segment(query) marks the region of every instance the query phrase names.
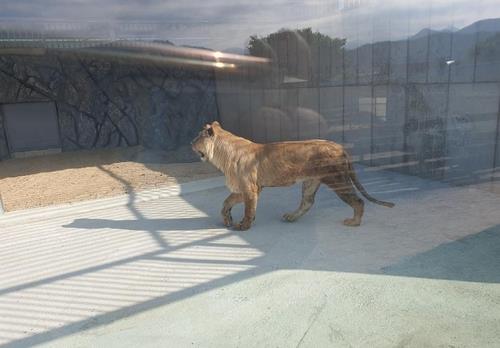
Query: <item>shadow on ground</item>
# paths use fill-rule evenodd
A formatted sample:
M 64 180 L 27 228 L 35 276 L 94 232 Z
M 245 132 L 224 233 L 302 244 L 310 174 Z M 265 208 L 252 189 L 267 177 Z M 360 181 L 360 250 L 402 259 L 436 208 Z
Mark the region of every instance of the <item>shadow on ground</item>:
M 468 236 L 452 242 L 442 244 L 428 251 L 418 254 L 396 264 L 382 268 L 383 274 L 402 276 L 465 281 L 475 282 L 500 283 L 500 225 L 498 225 L 473 235 Z
M 77 219 L 73 222 L 63 227 L 76 228 L 82 230 L 99 230 L 104 228 L 120 230 L 130 230 L 143 231 L 148 229 L 157 231 L 162 230 L 166 231 L 171 230 L 204 230 L 215 227 L 220 227 L 223 225 L 215 226 L 214 221 L 214 217 L 202 217 L 198 218 L 165 219 L 148 219 L 126 220 L 87 219 Z

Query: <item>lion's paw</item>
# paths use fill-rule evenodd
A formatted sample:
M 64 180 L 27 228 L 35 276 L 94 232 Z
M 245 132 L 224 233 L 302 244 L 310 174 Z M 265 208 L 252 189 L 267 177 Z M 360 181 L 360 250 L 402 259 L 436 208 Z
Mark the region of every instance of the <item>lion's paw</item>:
M 244 231 L 248 230 L 251 226 L 251 223 L 243 221 L 239 223 L 234 225 L 234 229 L 240 231 Z
M 295 215 L 291 213 L 287 213 L 282 216 L 282 220 L 285 222 L 295 222 L 297 219 L 296 215 Z
M 231 227 L 233 224 L 233 220 L 231 216 L 229 215 L 225 216 L 223 216 L 223 224 L 227 227 Z
M 361 222 L 354 219 L 348 218 L 343 221 L 344 225 L 352 227 L 360 226 Z

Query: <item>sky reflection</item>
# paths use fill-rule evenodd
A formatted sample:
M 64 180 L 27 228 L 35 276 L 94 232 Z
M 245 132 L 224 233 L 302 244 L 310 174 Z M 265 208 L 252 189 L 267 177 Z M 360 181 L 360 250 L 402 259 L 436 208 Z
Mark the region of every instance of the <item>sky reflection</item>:
M 1 4 L 0 30 L 32 32 L 63 31 L 69 34 L 87 37 L 127 37 L 169 40 L 178 45 L 186 45 L 238 52 L 245 47 L 250 35 L 265 35 L 283 28 L 294 29 L 308 27 L 334 37 L 347 38 L 347 47 L 354 47 L 367 43 L 389 40 L 397 40 L 414 35 L 426 28 L 437 30 L 456 30 L 482 19 L 500 17 L 500 2 L 496 0 L 468 1 L 463 0 L 415 1 L 377 0 L 323 0 L 293 1 L 275 0 L 247 2 L 242 0 L 174 1 L 152 0 L 143 1 L 133 0 L 124 1 L 80 0 L 11 1 L 7 0 Z

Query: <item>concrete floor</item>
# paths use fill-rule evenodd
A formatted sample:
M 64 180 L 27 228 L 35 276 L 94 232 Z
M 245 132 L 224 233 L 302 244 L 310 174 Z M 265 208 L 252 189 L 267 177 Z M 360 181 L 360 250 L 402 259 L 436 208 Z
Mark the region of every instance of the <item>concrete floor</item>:
M 352 212 L 326 188 L 320 188 L 314 208 L 298 222 L 291 224 L 280 222 L 280 215 L 296 207 L 300 198 L 300 186 L 265 190 L 259 202 L 256 225 L 248 232 L 233 232 L 221 226 L 219 215 L 220 206 L 227 193 L 226 188 L 216 188 L 118 206 L 102 206 L 100 210 L 87 211 L 89 204 L 69 210 L 49 210 L 37 215 L 4 215 L 0 220 L 0 346 L 15 347 L 38 345 L 50 347 L 235 347 L 290 346 L 333 347 L 498 347 L 500 338 L 500 195 L 469 187 L 454 187 L 388 172 L 365 171 L 360 174 L 367 190 L 378 198 L 395 201 L 393 210 L 367 203 L 363 225 L 357 228 L 344 227 L 340 222 Z M 235 209 L 234 215 L 239 217 L 242 209 Z

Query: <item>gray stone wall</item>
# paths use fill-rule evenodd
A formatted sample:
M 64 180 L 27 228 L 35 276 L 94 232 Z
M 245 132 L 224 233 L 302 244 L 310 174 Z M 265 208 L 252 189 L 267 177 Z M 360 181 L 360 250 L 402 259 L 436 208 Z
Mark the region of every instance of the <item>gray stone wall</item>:
M 5 55 L 0 56 L 0 103 L 15 103 L 37 101 L 54 101 L 57 105 L 63 151 L 123 146 L 143 145 L 150 148 L 172 150 L 189 143 L 204 123 L 218 118 L 213 71 L 207 69 L 199 70 L 119 59 L 114 59 L 112 55 L 105 58 L 74 53 L 50 51 L 40 56 Z M 9 156 L 0 114 L 0 160 Z

